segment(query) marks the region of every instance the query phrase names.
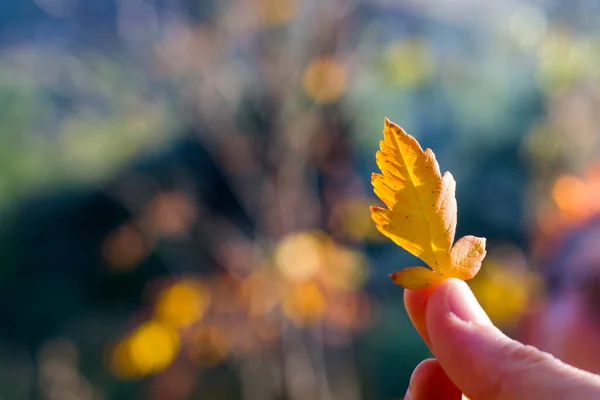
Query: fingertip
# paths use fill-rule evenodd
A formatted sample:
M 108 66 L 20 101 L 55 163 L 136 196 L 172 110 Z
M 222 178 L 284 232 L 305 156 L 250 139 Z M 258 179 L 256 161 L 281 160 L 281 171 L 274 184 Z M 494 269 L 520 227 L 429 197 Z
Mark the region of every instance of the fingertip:
M 427 345 L 430 347 L 430 339 L 427 331 L 426 316 L 429 299 L 435 288 L 427 288 L 425 289 L 412 290 L 406 289 L 404 292 L 404 299 L 405 307 L 412 323 Z
M 449 279 L 439 284 L 427 301 L 426 324 L 432 350 L 447 376 L 470 398 L 600 398 L 600 378 L 569 366 L 548 355 L 530 346 L 526 346 L 509 338 L 493 325 L 477 301 L 466 283 L 455 279 Z
M 496 337 L 501 335 L 500 331 L 495 328 L 477 301 L 468 285 L 462 280 L 451 278 L 440 283 L 428 299 L 426 313 L 426 328 L 431 344 L 431 349 L 444 367 L 448 367 L 445 363 L 449 360 L 455 362 L 461 358 L 468 357 L 471 352 L 476 352 L 479 346 L 485 346 L 485 338 L 489 336 L 481 336 L 479 327 L 483 328 Z
M 438 361 L 434 359 L 426 359 L 416 367 L 411 377 L 410 384 L 406 399 L 415 400 L 453 400 L 462 398 L 462 393 L 452 382 L 447 376 L 441 367 Z
M 448 313 L 450 309 L 450 298 L 454 299 L 452 303 L 461 315 L 465 314 L 466 305 L 470 304 L 474 301 L 478 305 L 476 300 L 467 284 L 463 281 L 459 279 L 450 278 L 441 282 L 434 287 L 414 290 L 406 289 L 404 292 L 404 299 L 405 307 L 412 323 L 427 345 L 431 350 L 431 339 L 428 329 L 427 319 L 432 317 L 427 314 L 436 315 L 432 318 L 439 320 L 438 315 L 444 315 Z M 433 309 L 428 311 L 429 307 Z
M 454 278 L 450 278 L 441 283 L 432 301 L 430 307 L 434 308 L 434 312 L 451 313 L 464 322 L 471 322 L 492 325 L 491 321 L 481 306 L 466 282 L 462 280 Z

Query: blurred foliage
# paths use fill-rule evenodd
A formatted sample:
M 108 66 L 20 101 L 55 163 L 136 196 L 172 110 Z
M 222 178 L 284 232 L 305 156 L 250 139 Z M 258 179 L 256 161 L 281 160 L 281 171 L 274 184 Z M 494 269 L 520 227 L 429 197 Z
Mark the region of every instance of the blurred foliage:
M 472 287 L 494 320 L 511 333 L 538 284 L 528 269 L 524 251 L 541 248 L 538 239 L 596 211 L 597 167 L 591 167 L 599 151 L 597 113 L 600 84 L 597 68 L 600 8 L 592 1 L 479 2 L 442 0 L 381 2 L 367 0 L 318 2 L 292 0 L 160 1 L 3 0 L 0 4 L 0 287 L 0 396 L 8 398 L 82 399 L 287 398 L 398 399 L 404 394 L 412 368 L 428 353 L 403 311 L 401 290 L 390 283 L 386 275 L 415 261 L 375 231 L 366 206 L 376 204 L 368 184 L 384 117 L 391 117 L 434 151 L 443 169 L 452 171 L 458 183 L 459 233 L 487 236 L 492 255 Z

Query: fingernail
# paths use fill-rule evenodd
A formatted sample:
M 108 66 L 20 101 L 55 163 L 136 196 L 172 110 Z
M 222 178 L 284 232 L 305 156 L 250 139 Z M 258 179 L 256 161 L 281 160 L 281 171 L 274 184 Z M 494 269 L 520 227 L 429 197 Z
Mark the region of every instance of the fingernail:
M 447 284 L 446 295 L 446 300 L 450 311 L 463 321 L 468 322 L 473 322 L 491 324 L 491 321 L 485 312 L 481 307 L 467 284 L 463 281 L 457 279 L 453 279 Z

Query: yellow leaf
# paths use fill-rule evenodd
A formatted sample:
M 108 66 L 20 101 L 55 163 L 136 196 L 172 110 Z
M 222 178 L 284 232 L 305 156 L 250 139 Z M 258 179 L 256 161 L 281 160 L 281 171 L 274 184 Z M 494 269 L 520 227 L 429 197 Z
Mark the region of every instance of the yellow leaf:
M 467 237 L 458 241 L 456 249 L 452 249 L 457 221 L 457 206 L 455 196 L 456 183 L 450 172 L 441 173 L 433 152 L 429 149 L 423 150 L 415 138 L 408 134 L 400 127 L 386 119 L 384 129 L 384 138 L 376 155 L 376 160 L 382 174 L 372 174 L 372 183 L 376 194 L 388 208 L 371 207 L 371 215 L 379 231 L 406 250 L 424 261 L 430 268 L 418 267 L 409 268 L 392 275 L 393 281 L 406 288 L 415 289 L 434 285 L 443 279 L 450 277 L 469 279 L 476 273 L 485 254 L 485 239 Z
M 425 267 L 409 267 L 390 275 L 390 278 L 396 283 L 408 289 L 420 289 L 434 286 L 441 281 L 439 274 Z
M 451 264 L 452 268 L 450 272 L 453 276 L 463 280 L 467 280 L 473 278 L 479 270 L 486 253 L 485 247 L 486 243 L 486 239 L 469 235 L 463 237 L 456 242 L 450 252 Z
M 386 120 L 384 132 L 385 139 L 381 142 L 381 151 L 377 152 L 376 161 L 383 174 L 373 174 L 372 181 L 375 192 L 388 208 L 371 207 L 372 216 L 379 230 L 397 244 L 427 263 L 431 269 L 441 272 L 449 263 L 449 251 L 455 234 L 456 218 L 455 181 L 449 172 L 441 177 L 438 164 L 432 151 L 428 149 L 424 152 L 416 140 L 390 121 Z

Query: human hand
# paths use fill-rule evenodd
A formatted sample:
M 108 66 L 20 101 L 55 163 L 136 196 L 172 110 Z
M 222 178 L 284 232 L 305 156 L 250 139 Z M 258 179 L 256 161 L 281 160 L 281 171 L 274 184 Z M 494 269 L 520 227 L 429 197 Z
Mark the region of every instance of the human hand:
M 406 290 L 404 298 L 406 308 L 413 323 L 437 359 L 428 359 L 419 364 L 413 373 L 406 399 L 415 400 L 435 399 L 440 400 L 461 399 L 463 393 L 472 400 L 524 399 L 530 400 L 541 399 L 600 399 L 600 376 L 583 371 L 563 363 L 549 354 L 511 339 L 494 326 L 477 301 L 466 283 L 457 279 L 447 279 L 432 289 Z

